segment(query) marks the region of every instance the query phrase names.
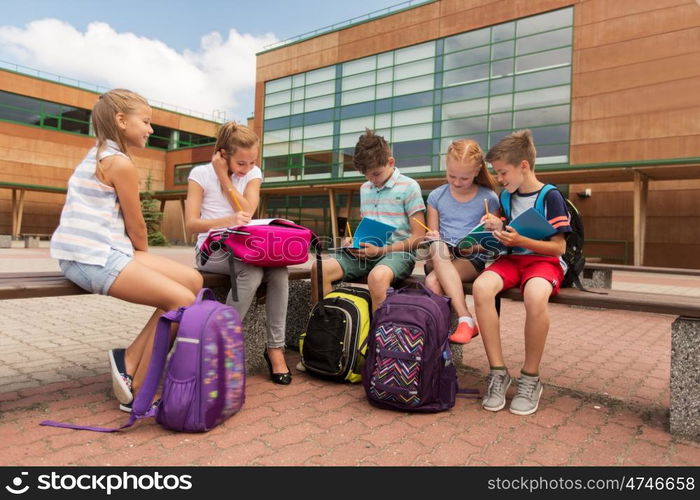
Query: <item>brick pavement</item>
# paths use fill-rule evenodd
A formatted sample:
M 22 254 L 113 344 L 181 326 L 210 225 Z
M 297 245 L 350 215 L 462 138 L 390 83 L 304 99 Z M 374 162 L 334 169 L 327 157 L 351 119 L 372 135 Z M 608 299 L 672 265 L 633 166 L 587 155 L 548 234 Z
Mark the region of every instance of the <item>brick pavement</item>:
M 46 418 L 113 427 L 127 420 L 112 397 L 105 352 L 108 348 L 128 343 L 150 313 L 151 309 L 96 295 L 1 301 L 0 307 L 0 399 L 0 465 L 665 465 L 700 465 L 700 444 L 668 435 L 670 328 L 673 316 L 617 311 L 599 311 L 551 304 L 551 328 L 542 368 L 545 390 L 539 412 L 527 417 L 483 411 L 476 400 L 460 399 L 451 411 L 438 414 L 420 415 L 379 410 L 366 403 L 361 386 L 330 384 L 295 371 L 291 386 L 273 385 L 263 374 L 248 378 L 246 402 L 242 411 L 208 434 L 178 434 L 163 429 L 154 422 L 145 422 L 120 434 L 101 434 L 37 426 Z M 522 323 L 525 315 L 521 303 L 503 301 L 502 323 L 504 351 L 513 375 L 522 361 Z M 0 270 L 53 269 L 44 249 L 0 250 Z M 465 347 L 460 385 L 482 388 L 487 365 L 479 337 Z M 700 289 L 700 280 L 680 282 L 647 281 L 663 294 L 666 286 Z M 162 252 L 182 261 L 190 261 L 189 249 L 166 249 Z M 295 366 L 299 353 L 288 351 L 289 365 Z M 623 278 L 614 287 L 631 286 Z

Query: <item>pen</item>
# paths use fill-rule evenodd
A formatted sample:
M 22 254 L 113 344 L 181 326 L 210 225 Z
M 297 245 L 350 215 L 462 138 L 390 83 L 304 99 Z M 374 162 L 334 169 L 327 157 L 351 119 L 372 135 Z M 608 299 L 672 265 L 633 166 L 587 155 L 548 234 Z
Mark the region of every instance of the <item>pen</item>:
M 431 230 L 423 223 L 418 219 L 416 217 L 412 217 L 413 219 L 414 220 L 420 224 L 426 231 L 430 232 Z
M 239 201 L 233 192 L 234 190 L 233 188 L 229 188 L 229 193 L 234 202 L 236 206 L 238 211 L 242 211 L 243 210 L 241 205 Z
M 490 215 L 488 205 L 487 199 L 485 197 L 484 199 L 484 203 L 485 213 L 487 216 Z
M 351 238 L 353 238 L 349 222 L 346 221 L 346 227 L 348 235 Z

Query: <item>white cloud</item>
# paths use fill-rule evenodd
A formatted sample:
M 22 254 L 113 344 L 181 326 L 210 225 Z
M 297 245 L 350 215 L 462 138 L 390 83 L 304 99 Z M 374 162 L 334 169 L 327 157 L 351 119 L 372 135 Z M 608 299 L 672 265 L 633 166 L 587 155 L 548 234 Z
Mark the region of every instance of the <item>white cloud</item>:
M 138 91 L 158 107 L 161 102 L 206 114 L 210 119 L 214 110 L 225 110 L 227 119 L 243 120 L 252 114 L 255 77 L 255 53 L 278 40 L 272 33 L 259 36 L 238 33 L 234 28 L 230 30 L 226 39 L 216 31 L 202 36 L 198 50 L 186 50 L 180 53 L 159 40 L 138 36 L 132 33 L 119 33 L 104 22 L 90 22 L 84 34 L 66 22 L 54 19 L 42 19 L 30 23 L 24 28 L 0 25 L 0 59 L 11 60 L 22 65 L 110 88 L 120 87 Z

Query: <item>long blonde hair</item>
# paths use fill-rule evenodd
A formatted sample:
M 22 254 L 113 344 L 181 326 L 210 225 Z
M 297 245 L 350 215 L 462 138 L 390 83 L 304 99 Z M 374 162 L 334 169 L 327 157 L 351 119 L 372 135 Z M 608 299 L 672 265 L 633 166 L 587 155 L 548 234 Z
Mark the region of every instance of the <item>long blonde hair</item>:
M 259 142 L 259 138 L 255 132 L 247 126 L 238 124 L 234 121 L 230 121 L 221 126 L 217 134 L 217 139 L 215 145 L 215 151 L 224 150 L 225 154 L 221 154 L 227 159 L 234 154 L 238 148 L 247 149 L 257 146 Z
M 139 106 L 144 106 L 149 107 L 147 100 L 140 95 L 132 91 L 124 89 L 113 89 L 101 95 L 96 103 L 93 107 L 91 117 L 95 134 L 97 139 L 97 158 L 106 145 L 106 141 L 109 140 L 116 142 L 121 152 L 129 156 L 127 145 L 122 130 L 118 127 L 116 119 L 116 113 L 122 113 L 127 114 L 136 111 Z
M 483 152 L 479 145 L 476 141 L 469 139 L 460 139 L 452 142 L 448 148 L 447 153 L 447 157 L 455 160 L 461 163 L 468 161 L 474 162 L 478 165 L 479 171 L 475 177 L 474 182 L 478 185 L 485 187 L 493 191 L 496 191 L 496 182 L 488 171 L 486 165 Z

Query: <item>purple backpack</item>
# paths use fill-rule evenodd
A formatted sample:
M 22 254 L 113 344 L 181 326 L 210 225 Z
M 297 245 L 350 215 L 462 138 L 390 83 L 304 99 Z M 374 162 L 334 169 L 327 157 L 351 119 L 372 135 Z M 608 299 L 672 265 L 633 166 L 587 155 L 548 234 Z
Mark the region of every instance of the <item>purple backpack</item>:
M 374 314 L 369 336 L 369 341 L 362 379 L 366 394 L 370 403 L 377 407 L 404 411 L 435 412 L 447 410 L 454 406 L 457 392 L 457 376 L 448 339 L 451 319 L 450 299 L 436 294 L 420 284 L 416 287 L 407 287 L 397 290 L 389 288 L 386 300 L 381 304 Z M 473 393 L 472 389 L 460 392 Z
M 105 428 L 80 426 L 43 420 L 42 425 L 107 432 L 111 432 L 130 427 L 138 420 L 155 416 L 157 422 L 169 429 L 186 432 L 206 432 L 221 423 L 241 409 L 245 398 L 245 377 L 244 340 L 240 316 L 234 308 L 218 302 L 209 289 L 202 289 L 191 306 L 170 311 L 162 315 L 157 326 L 153 350 L 146 380 L 134 399 L 129 422 L 120 428 Z M 179 323 L 177 336 L 165 370 L 172 322 Z M 161 402 L 153 407 L 152 402 L 164 373 Z

